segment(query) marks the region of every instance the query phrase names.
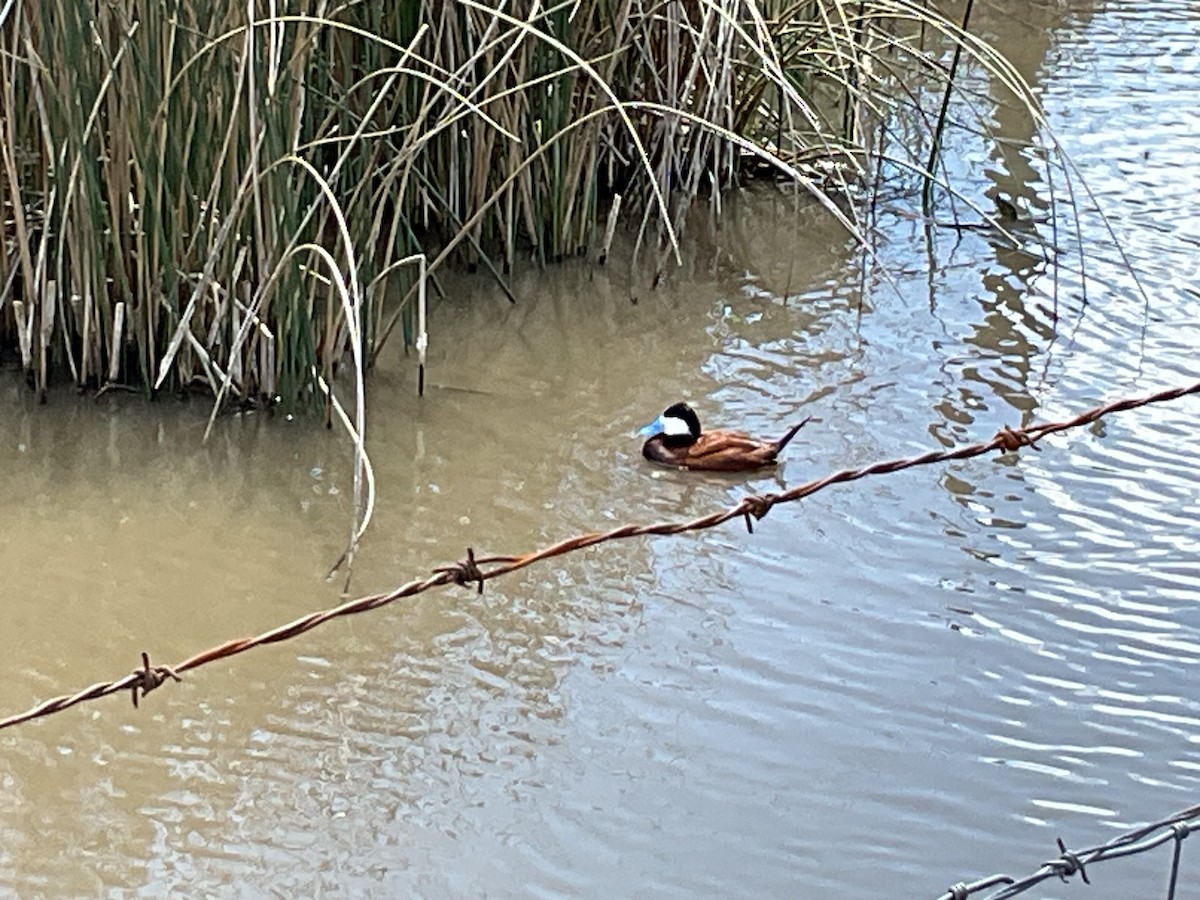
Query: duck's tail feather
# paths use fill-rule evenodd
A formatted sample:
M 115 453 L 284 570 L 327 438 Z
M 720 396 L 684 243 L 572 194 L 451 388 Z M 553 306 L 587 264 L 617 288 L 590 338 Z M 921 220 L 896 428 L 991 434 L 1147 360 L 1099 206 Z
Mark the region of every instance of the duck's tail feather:
M 774 447 L 776 454 L 780 453 L 794 437 L 802 427 L 812 420 L 813 416 L 809 416 L 793 427 L 781 438 L 775 442 Z

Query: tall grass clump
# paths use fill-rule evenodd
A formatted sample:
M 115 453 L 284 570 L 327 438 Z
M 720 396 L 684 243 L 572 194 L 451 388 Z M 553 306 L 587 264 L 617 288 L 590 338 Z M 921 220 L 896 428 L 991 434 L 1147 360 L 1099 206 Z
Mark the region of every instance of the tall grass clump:
M 949 82 L 943 56 L 954 45 L 998 75 L 1037 117 L 1036 104 L 1017 75 L 985 45 L 919 2 L 807 0 L 605 0 L 544 3 L 533 0 L 406 0 L 333 4 L 323 0 L 109 0 L 12 0 L 0 5 L 0 194 L 4 210 L 0 279 L 0 339 L 43 393 L 56 370 L 86 388 L 182 389 L 198 386 L 218 397 L 246 401 L 277 397 L 289 405 L 319 396 L 339 361 L 351 362 L 358 378 L 390 333 L 413 340 L 414 257 L 425 256 L 431 280 L 447 260 L 491 270 L 499 280 L 519 257 L 545 262 L 593 249 L 610 215 L 629 221 L 658 269 L 670 264 L 689 206 L 700 196 L 719 207 L 722 190 L 746 175 L 749 162 L 797 183 L 860 237 L 862 212 L 847 189 L 866 175 L 879 129 L 935 134 L 938 104 L 925 104 L 906 83 Z M 936 158 L 914 153 L 903 164 L 936 183 Z

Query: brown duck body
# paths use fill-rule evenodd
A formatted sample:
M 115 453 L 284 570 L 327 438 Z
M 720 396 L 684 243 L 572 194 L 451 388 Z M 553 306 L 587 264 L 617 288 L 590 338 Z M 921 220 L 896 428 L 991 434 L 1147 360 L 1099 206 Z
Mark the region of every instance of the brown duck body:
M 659 418 L 658 423 L 671 419 L 687 423 L 687 433 L 660 432 L 649 438 L 643 445 L 643 455 L 647 459 L 660 464 L 696 470 L 734 472 L 752 470 L 775 464 L 779 454 L 801 428 L 808 422 L 808 418 L 793 427 L 782 437 L 775 441 L 758 440 L 740 432 L 723 430 L 701 431 L 698 419 L 693 411 L 684 404 L 675 404 Z

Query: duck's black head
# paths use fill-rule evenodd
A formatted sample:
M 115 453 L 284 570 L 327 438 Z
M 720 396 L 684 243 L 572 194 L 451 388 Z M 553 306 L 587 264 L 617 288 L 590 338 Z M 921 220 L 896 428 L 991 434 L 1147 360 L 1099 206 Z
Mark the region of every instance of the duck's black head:
M 680 401 L 670 406 L 654 421 L 640 430 L 640 434 L 651 436 L 661 435 L 662 443 L 668 446 L 687 446 L 698 440 L 701 434 L 701 426 L 698 416 L 690 406 Z

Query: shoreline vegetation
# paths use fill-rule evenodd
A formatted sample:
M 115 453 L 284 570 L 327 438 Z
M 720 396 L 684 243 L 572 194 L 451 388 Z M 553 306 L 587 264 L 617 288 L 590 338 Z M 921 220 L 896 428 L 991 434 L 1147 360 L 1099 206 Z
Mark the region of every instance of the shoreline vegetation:
M 967 29 L 919 2 L 846 3 L 833 0 L 606 0 L 550 3 L 467 0 L 402 0 L 396 4 L 297 2 L 233 2 L 16 0 L 0 7 L 0 181 L 4 252 L 0 254 L 0 354 L 17 361 L 43 400 L 50 381 L 69 379 L 82 390 L 201 391 L 225 403 L 332 406 L 334 361 L 352 360 L 360 408 L 363 373 L 389 338 L 424 349 L 417 283 L 436 301 L 440 266 L 490 271 L 501 284 L 517 260 L 544 264 L 581 254 L 603 263 L 615 226 L 627 229 L 654 282 L 671 270 L 688 209 L 700 202 L 720 210 L 723 191 L 764 175 L 796 185 L 868 247 L 871 189 L 885 168 L 916 178 L 929 194 L 953 192 L 936 157 L 958 66 L 981 66 L 1029 110 L 1032 133 L 1046 135 L 1037 103 L 1015 70 Z M 973 111 L 975 101 L 964 91 L 953 107 Z M 987 131 L 983 113 L 961 127 Z M 1005 222 L 973 208 L 1002 231 Z

